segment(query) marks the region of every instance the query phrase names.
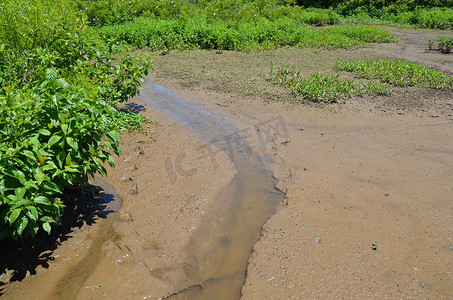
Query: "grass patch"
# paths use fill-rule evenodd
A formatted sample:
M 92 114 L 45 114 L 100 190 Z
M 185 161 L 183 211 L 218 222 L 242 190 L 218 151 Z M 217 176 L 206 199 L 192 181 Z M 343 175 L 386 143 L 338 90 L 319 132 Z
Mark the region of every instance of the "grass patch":
M 145 130 L 147 125 L 151 124 L 152 122 L 151 120 L 144 116 L 130 111 L 126 109 L 119 109 L 115 117 L 111 119 L 111 122 L 114 122 L 119 129 L 119 131 L 134 132 L 141 131 Z
M 341 79 L 336 76 L 324 75 L 320 73 L 313 74 L 307 77 L 302 76 L 300 72 L 294 70 L 287 66 L 281 67 L 276 70 L 274 65 L 272 65 L 271 72 L 272 78 L 282 85 L 291 87 L 291 90 L 294 95 L 301 96 L 306 100 L 316 102 L 322 102 L 331 103 L 343 101 L 354 96 L 373 95 L 387 95 L 391 93 L 391 89 L 388 84 L 376 82 L 356 82 L 353 80 L 345 80 Z
M 269 49 L 287 45 L 297 45 L 301 47 L 310 47 L 328 49 L 348 49 L 363 47 L 372 42 L 382 43 L 395 41 L 397 39 L 385 30 L 369 26 L 341 26 L 323 29 L 313 29 L 296 22 L 289 18 L 285 18 L 274 21 L 264 18 L 255 21 L 243 22 L 227 22 L 222 20 L 210 21 L 196 18 L 186 20 L 139 18 L 135 22 L 103 27 L 97 31 L 103 39 L 111 43 L 125 43 L 138 48 L 149 48 L 153 50 L 188 49 L 250 50 L 255 49 Z
M 402 87 L 420 85 L 427 87 L 441 89 L 453 87 L 453 79 L 444 73 L 433 69 L 430 67 L 426 67 L 410 62 L 391 59 L 382 59 L 375 61 L 356 61 L 352 62 L 340 61 L 335 62 L 338 70 L 352 72 L 363 78 L 372 79 L 378 79 L 383 82 Z

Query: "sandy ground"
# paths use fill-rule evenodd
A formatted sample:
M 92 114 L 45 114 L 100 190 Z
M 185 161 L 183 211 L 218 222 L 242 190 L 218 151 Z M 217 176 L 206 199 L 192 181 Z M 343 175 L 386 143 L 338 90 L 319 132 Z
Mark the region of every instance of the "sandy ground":
M 453 227 L 453 151 L 451 142 L 453 138 L 453 125 L 451 121 L 394 114 L 385 116 L 373 113 L 337 111 L 333 113 L 319 108 L 309 108 L 278 103 L 263 104 L 260 100 L 235 101 L 234 97 L 225 97 L 215 92 L 179 90 L 179 92 L 195 101 L 205 100 L 206 107 L 218 110 L 212 100 L 229 102 L 227 106 L 221 106 L 224 112 L 257 122 L 277 117 L 283 117 L 290 131 L 290 143 L 277 143 L 276 155 L 291 169 L 292 178 L 284 180 L 283 188 L 287 194 L 287 205 L 271 218 L 264 227 L 260 241 L 256 244 L 247 271 L 247 279 L 243 289 L 243 299 L 367 298 L 379 297 L 433 299 L 453 297 L 452 275 Z M 372 244 L 378 244 L 375 251 Z
M 285 203 L 265 225 L 249 261 L 246 281 L 242 289 L 243 299 L 340 299 L 344 298 L 453 299 L 453 121 L 453 94 L 427 90 L 401 90 L 391 99 L 354 99 L 347 104 L 320 107 L 288 103 L 292 96 L 268 82 L 268 75 L 253 77 L 239 71 L 242 61 L 244 73 L 252 68 L 246 68 L 248 54 L 222 54 L 193 52 L 188 54 L 172 53 L 157 59 L 158 70 L 152 78 L 185 99 L 234 118 L 250 126 L 274 118 L 282 118 L 289 130 L 289 140 L 276 139 L 273 153 L 276 164 L 274 174 L 280 181 L 278 188 L 286 192 Z M 198 169 L 185 176 L 177 176 L 173 182 L 166 160 L 174 161 L 181 153 L 189 157 L 198 156 L 202 142 L 173 120 L 136 99 L 134 107 L 160 122 L 147 134 L 123 134 L 123 156 L 117 160 L 117 169 L 109 171 L 108 182 L 116 187 L 123 199 L 123 205 L 113 226 L 114 235 L 104 243 L 98 260 L 78 289 L 78 295 L 64 295 L 68 299 L 157 299 L 188 285 L 180 275 L 186 260 L 185 247 L 211 206 L 215 206 L 217 197 L 233 178 L 236 171 L 226 156 L 218 156 L 220 168 L 215 168 L 207 161 L 189 160 L 185 170 Z M 77 266 L 96 239 L 101 226 L 93 226 L 74 232 L 73 237 L 53 252 L 54 259 L 48 268 L 40 268 L 38 274 L 8 285 L 3 291 L 5 299 L 37 299 L 62 298 L 58 291 L 65 288 L 63 275 Z M 415 43 L 384 45 L 358 51 L 333 53 L 351 58 L 359 55 L 369 57 L 405 55 L 395 49 L 407 51 Z M 262 54 L 258 59 L 281 57 L 300 65 L 304 55 L 316 57 L 310 52 L 289 49 L 271 54 Z M 221 77 L 197 65 L 203 59 L 205 64 L 225 59 L 238 68 L 225 68 Z M 427 56 L 436 64 L 438 53 L 426 53 L 424 48 L 415 46 L 411 52 L 414 60 Z M 441 65 L 445 71 L 453 72 L 451 61 Z M 321 50 L 319 60 L 334 61 Z M 420 45 L 437 33 L 423 35 Z M 184 72 L 170 66 L 183 63 Z M 260 83 L 261 92 L 250 87 Z M 441 56 L 441 60 L 452 60 L 450 56 Z M 169 63 L 168 70 L 162 65 Z
M 277 299 L 346 298 L 453 299 L 453 143 L 453 99 L 450 93 L 442 95 L 432 90 L 402 90 L 389 99 L 367 102 L 357 98 L 342 107 L 309 107 L 266 100 L 273 97 L 256 97 L 252 89 L 245 98 L 227 87 L 238 83 L 225 80 L 225 86 L 216 83 L 217 77 L 206 68 L 206 77 L 200 77 L 194 72 L 176 76 L 170 72 L 157 73 L 156 80 L 194 102 L 236 117 L 251 124 L 282 116 L 290 131 L 290 142 L 276 142 L 276 161 L 282 161 L 291 171 L 291 178 L 284 178 L 277 168 L 275 172 L 287 194 L 287 206 L 276 213 L 264 226 L 261 239 L 255 246 L 247 271 L 247 279 L 242 291 L 244 299 Z M 345 54 L 351 56 L 378 57 L 382 56 L 409 60 L 436 67 L 453 74 L 453 58 L 426 50 L 427 40 L 436 38 L 439 32 L 392 28 L 392 32 L 400 36 L 400 43 L 383 45 Z M 187 88 L 188 79 L 196 82 L 201 88 Z M 228 78 L 228 67 L 225 68 L 224 78 Z M 288 55 L 296 62 L 300 57 Z

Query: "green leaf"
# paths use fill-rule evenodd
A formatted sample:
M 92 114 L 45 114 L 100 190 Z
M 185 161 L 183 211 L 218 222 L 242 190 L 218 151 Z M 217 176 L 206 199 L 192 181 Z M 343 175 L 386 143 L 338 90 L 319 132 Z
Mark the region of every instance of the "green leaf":
M 27 150 L 23 150 L 22 153 L 23 154 L 28 157 L 34 160 L 36 160 L 36 158 L 35 154 L 31 151 Z
M 45 231 L 49 234 L 51 233 L 51 228 L 50 224 L 46 222 L 47 223 L 43 223 L 42 226 Z
M 110 155 L 108 155 L 108 162 L 111 167 L 114 168 L 115 166 L 113 157 Z
M 37 184 L 33 181 L 28 181 L 25 183 L 25 187 L 28 191 L 31 188 L 35 188 L 33 189 L 39 190 L 39 188 Z
M 55 183 L 51 182 L 44 182 L 43 185 L 47 190 L 55 192 L 61 194 L 62 192 L 60 188 Z
M 28 218 L 26 216 L 22 216 L 18 221 L 16 224 L 16 230 L 19 236 L 22 235 L 23 230 L 27 227 L 28 223 Z
M 78 150 L 77 147 L 77 145 L 75 141 L 74 142 L 74 138 L 70 137 L 66 137 L 66 140 L 69 146 L 73 148 L 74 150 Z
M 12 173 L 13 173 L 15 178 L 16 178 L 21 182 L 19 183 L 25 184 L 25 175 L 22 171 L 18 170 L 13 170 Z
M 61 124 L 61 126 L 63 133 L 67 134 L 68 132 L 68 124 Z
M 58 163 L 59 168 L 63 168 L 65 157 L 66 157 L 65 152 L 61 151 L 57 154 L 56 158 Z
M 56 223 L 56 222 L 52 217 L 46 216 L 44 216 L 40 218 L 40 221 L 44 223 Z
M 45 174 L 41 172 L 37 173 L 34 176 L 35 179 L 38 185 L 39 185 L 43 182 L 45 178 Z
M 65 165 L 68 166 L 71 164 L 72 160 L 71 154 L 69 152 L 68 155 L 66 157 L 65 161 Z
M 9 217 L 9 223 L 12 224 L 14 223 L 19 216 L 22 210 L 22 208 L 18 208 L 14 210 L 13 210 Z
M 111 131 L 107 133 L 107 137 L 111 139 L 114 143 L 118 143 L 119 141 L 119 136 L 117 131 Z
M 32 222 L 33 224 L 33 226 L 30 226 L 30 222 L 29 221 L 29 226 L 28 226 L 30 234 L 33 236 L 31 237 L 35 237 L 39 229 L 39 226 L 35 223 L 37 222 Z
M 43 196 L 37 196 L 34 200 L 35 203 L 46 205 L 50 205 L 52 204 L 50 200 L 47 197 Z
M 49 130 L 45 129 L 42 129 L 38 132 L 42 135 L 47 136 L 51 135 L 51 132 Z
M 49 148 L 50 147 L 56 143 L 61 139 L 61 136 L 56 135 L 54 136 L 53 136 L 49 139 L 48 144 Z
M 15 194 L 18 199 L 23 199 L 26 192 L 26 188 L 24 187 L 19 187 L 21 188 L 17 188 L 15 191 Z
M 28 206 L 27 209 L 26 214 L 29 219 L 35 222 L 37 222 L 38 218 L 38 212 L 36 208 L 37 207 L 32 206 Z
M 58 75 L 57 70 L 52 68 L 48 68 L 47 70 L 46 68 L 46 80 L 53 81 L 57 79 Z

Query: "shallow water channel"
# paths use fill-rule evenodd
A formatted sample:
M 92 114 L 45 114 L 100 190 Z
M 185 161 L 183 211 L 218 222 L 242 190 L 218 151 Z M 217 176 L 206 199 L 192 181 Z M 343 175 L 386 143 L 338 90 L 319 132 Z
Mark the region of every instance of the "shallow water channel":
M 181 99 L 169 90 L 150 81 L 146 81 L 140 96 L 144 102 L 166 113 L 193 131 L 194 134 L 206 142 L 208 147 L 212 146 L 225 152 L 236 168 L 237 174 L 225 190 L 219 194 L 219 205 L 211 210 L 197 231 L 191 238 L 187 247 L 187 261 L 184 268 L 185 275 L 187 279 L 182 289 L 171 294 L 167 298 L 190 299 L 239 299 L 241 295 L 241 289 L 245 279 L 248 260 L 252 252 L 253 245 L 258 241 L 262 227 L 275 211 L 277 205 L 283 201 L 284 195 L 275 189 L 276 181 L 270 170 L 270 160 L 251 149 L 251 144 L 259 144 L 264 138 L 258 135 L 260 126 L 250 127 L 249 133 L 255 131 L 256 136 L 243 137 L 244 130 L 239 130 L 235 121 L 203 108 L 199 105 L 187 102 Z M 215 149 L 210 157 L 215 165 Z
M 205 109 L 198 105 L 184 101 L 167 89 L 147 80 L 140 95 L 143 101 L 167 114 L 183 125 L 192 130 L 194 134 L 203 140 L 208 151 L 199 151 L 210 154 L 204 159 L 209 159 L 216 165 L 216 153 L 223 151 L 234 164 L 237 174 L 224 190 L 220 192 L 218 198 L 213 200 L 196 232 L 193 233 L 181 256 L 182 269 L 178 267 L 178 272 L 182 272 L 181 282 L 171 282 L 177 289 L 159 299 L 239 299 L 246 275 L 247 263 L 252 252 L 253 246 L 259 239 L 261 228 L 276 210 L 277 205 L 283 201 L 284 194 L 275 189 L 276 181 L 270 169 L 273 161 L 259 150 L 268 146 L 268 139 L 276 133 L 266 127 L 278 128 L 280 120 L 272 120 L 275 124 L 257 124 L 250 126 Z M 56 282 L 56 287 L 46 299 L 76 299 L 85 283 L 96 267 L 100 259 L 102 246 L 106 241 L 115 239 L 114 226 L 118 220 L 115 213 L 121 206 L 121 198 L 115 189 L 100 177 L 90 183 L 101 188 L 100 198 L 101 208 L 95 215 L 104 219 L 93 235 L 93 241 L 86 256 L 75 266 L 66 271 L 64 276 Z M 8 292 L 5 299 L 35 299 L 34 294 L 36 289 L 45 289 L 49 283 L 43 277 L 25 285 L 15 284 Z M 190 176 L 190 174 L 169 174 L 169 176 Z M 165 277 L 165 274 L 152 273 L 157 277 Z M 166 272 L 161 270 L 154 270 L 150 272 Z

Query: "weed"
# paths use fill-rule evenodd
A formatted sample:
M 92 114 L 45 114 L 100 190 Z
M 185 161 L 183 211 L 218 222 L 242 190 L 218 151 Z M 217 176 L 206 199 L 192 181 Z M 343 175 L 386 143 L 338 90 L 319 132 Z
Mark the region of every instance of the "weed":
M 453 88 L 453 78 L 447 76 L 445 73 L 435 70 L 430 67 L 425 67 L 418 64 L 412 63 L 405 61 L 390 59 L 382 59 L 375 61 L 357 61 L 353 62 L 337 61 L 336 64 L 337 69 L 355 73 L 361 77 L 371 79 L 378 79 L 384 82 L 398 86 L 408 86 L 421 85 L 432 88 Z
M 279 84 L 290 87 L 293 94 L 300 96 L 305 100 L 316 102 L 323 102 L 330 103 L 342 101 L 354 96 L 373 95 L 387 95 L 391 93 L 391 89 L 388 84 L 373 82 L 358 83 L 353 80 L 345 80 L 338 78 L 340 76 L 334 76 L 324 75 L 321 73 L 312 74 L 307 77 L 303 77 L 299 71 L 295 71 L 288 66 L 280 67 L 277 71 L 273 63 L 271 69 L 271 74 L 273 77 Z
M 448 38 L 443 36 L 439 36 L 438 39 L 438 49 L 441 53 L 448 54 L 450 53 L 453 46 L 453 38 Z

